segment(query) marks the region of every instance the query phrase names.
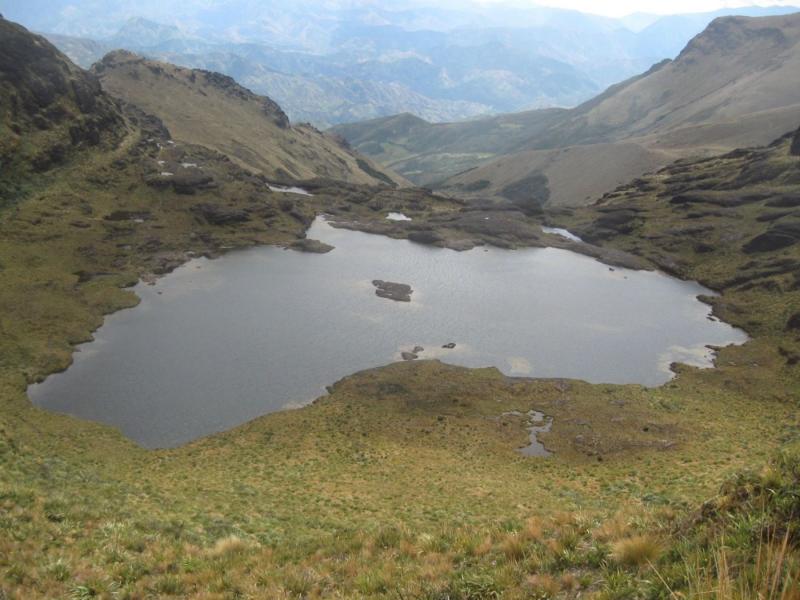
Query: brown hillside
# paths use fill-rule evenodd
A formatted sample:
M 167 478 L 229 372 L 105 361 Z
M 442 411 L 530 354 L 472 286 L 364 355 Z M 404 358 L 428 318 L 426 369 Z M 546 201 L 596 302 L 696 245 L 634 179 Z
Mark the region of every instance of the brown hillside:
M 128 52 L 116 51 L 109 54 L 92 68 L 110 94 L 160 118 L 177 139 L 184 142 L 201 145 L 226 155 L 242 167 L 278 180 L 292 181 L 319 178 L 326 178 L 362 184 L 404 185 L 403 179 L 357 155 L 339 142 L 308 125 L 292 126 L 281 108 L 267 97 L 256 95 L 226 76 L 206 71 L 187 69 L 148 60 Z

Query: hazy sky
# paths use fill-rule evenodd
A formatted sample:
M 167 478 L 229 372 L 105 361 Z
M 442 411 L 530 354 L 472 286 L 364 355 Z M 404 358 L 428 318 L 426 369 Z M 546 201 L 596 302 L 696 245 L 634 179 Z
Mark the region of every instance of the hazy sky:
M 800 2 L 795 0 L 668 0 L 534 0 L 530 4 L 535 4 L 580 10 L 584 12 L 618 17 L 637 12 L 642 12 L 660 14 L 668 14 L 711 11 L 722 8 L 734 8 L 744 6 L 797 6 Z M 517 0 L 514 5 L 525 5 L 524 1 Z M 492 2 L 497 0 L 482 0 L 486 2 Z

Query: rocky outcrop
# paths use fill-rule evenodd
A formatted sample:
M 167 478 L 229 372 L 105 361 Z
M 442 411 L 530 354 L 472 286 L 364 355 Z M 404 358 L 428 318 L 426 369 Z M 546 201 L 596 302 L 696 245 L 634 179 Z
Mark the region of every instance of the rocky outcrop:
M 148 185 L 158 188 L 170 188 L 178 194 L 187 195 L 193 195 L 199 191 L 210 189 L 215 187 L 213 176 L 199 169 L 195 168 L 170 167 L 169 165 L 165 165 L 162 171 L 147 176 L 145 180 Z
M 540 214 L 544 205 L 549 201 L 551 192 L 550 191 L 548 178 L 543 173 L 537 172 L 504 187 L 500 193 L 501 196 L 509 200 L 527 214 Z
M 411 231 L 408 235 L 408 239 L 413 242 L 421 244 L 430 245 L 437 244 L 443 241 L 443 237 L 438 233 L 430 229 L 425 230 Z
M 103 92 L 97 78 L 74 65 L 44 38 L 31 33 L 21 26 L 5 20 L 0 20 L 0 125 L 6 129 L 0 141 L 0 162 L 4 163 L 0 179 L 10 179 L 32 168 L 39 173 L 65 163 L 77 152 L 106 143 L 113 146 L 125 135 L 126 130 L 121 111 L 114 101 Z
M 216 204 L 208 203 L 202 203 L 192 207 L 192 212 L 210 224 L 219 226 L 236 224 L 248 221 L 250 218 L 249 214 L 246 210 L 225 208 Z
M 376 295 L 380 297 L 400 302 L 410 302 L 413 291 L 410 285 L 380 280 L 375 280 L 371 283 L 376 287 Z
M 795 132 L 790 148 L 790 153 L 794 156 L 800 156 L 800 128 Z
M 793 245 L 800 241 L 800 221 L 777 223 L 766 232 L 757 236 L 744 245 L 743 250 L 747 253 L 753 253 L 771 251 L 782 249 Z
M 335 249 L 335 247 L 318 240 L 304 238 L 291 243 L 289 247 L 294 250 L 310 253 L 324 254 L 330 252 Z

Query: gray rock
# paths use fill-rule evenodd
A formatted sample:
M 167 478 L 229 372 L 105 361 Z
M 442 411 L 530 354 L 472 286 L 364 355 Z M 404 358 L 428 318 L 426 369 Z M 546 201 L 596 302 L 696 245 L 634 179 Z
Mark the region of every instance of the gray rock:
M 410 302 L 413 291 L 410 285 L 380 280 L 373 280 L 373 284 L 376 288 L 376 295 L 380 297 L 389 299 L 400 302 Z
M 334 250 L 334 246 L 325 243 L 318 240 L 305 238 L 303 239 L 297 240 L 288 246 L 294 250 L 311 253 L 324 254 Z
M 213 203 L 202 203 L 191 208 L 192 212 L 204 219 L 208 223 L 214 225 L 227 225 L 245 222 L 249 220 L 249 213 L 245 210 L 233 209 L 229 209 Z
M 414 353 L 410 352 L 403 352 L 402 351 L 401 356 L 404 361 L 412 361 L 418 359 L 418 355 Z

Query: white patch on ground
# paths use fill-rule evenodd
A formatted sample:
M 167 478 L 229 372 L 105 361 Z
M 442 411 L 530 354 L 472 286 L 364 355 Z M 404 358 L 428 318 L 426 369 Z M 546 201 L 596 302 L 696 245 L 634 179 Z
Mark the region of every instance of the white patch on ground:
M 292 401 L 294 402 L 289 402 L 285 404 L 281 407 L 281 410 L 297 410 L 303 408 L 309 404 L 306 402 L 302 402 Z
M 267 184 L 267 187 L 272 191 L 278 193 L 288 193 L 307 196 L 312 196 L 314 195 L 302 188 L 294 186 L 281 186 L 277 185 Z
M 396 212 L 392 212 L 387 215 L 386 219 L 392 221 L 411 221 L 411 218 L 402 213 Z
M 542 231 L 545 233 L 553 234 L 572 241 L 579 242 L 584 241 L 579 237 L 573 234 L 567 230 L 560 228 L 542 227 Z

